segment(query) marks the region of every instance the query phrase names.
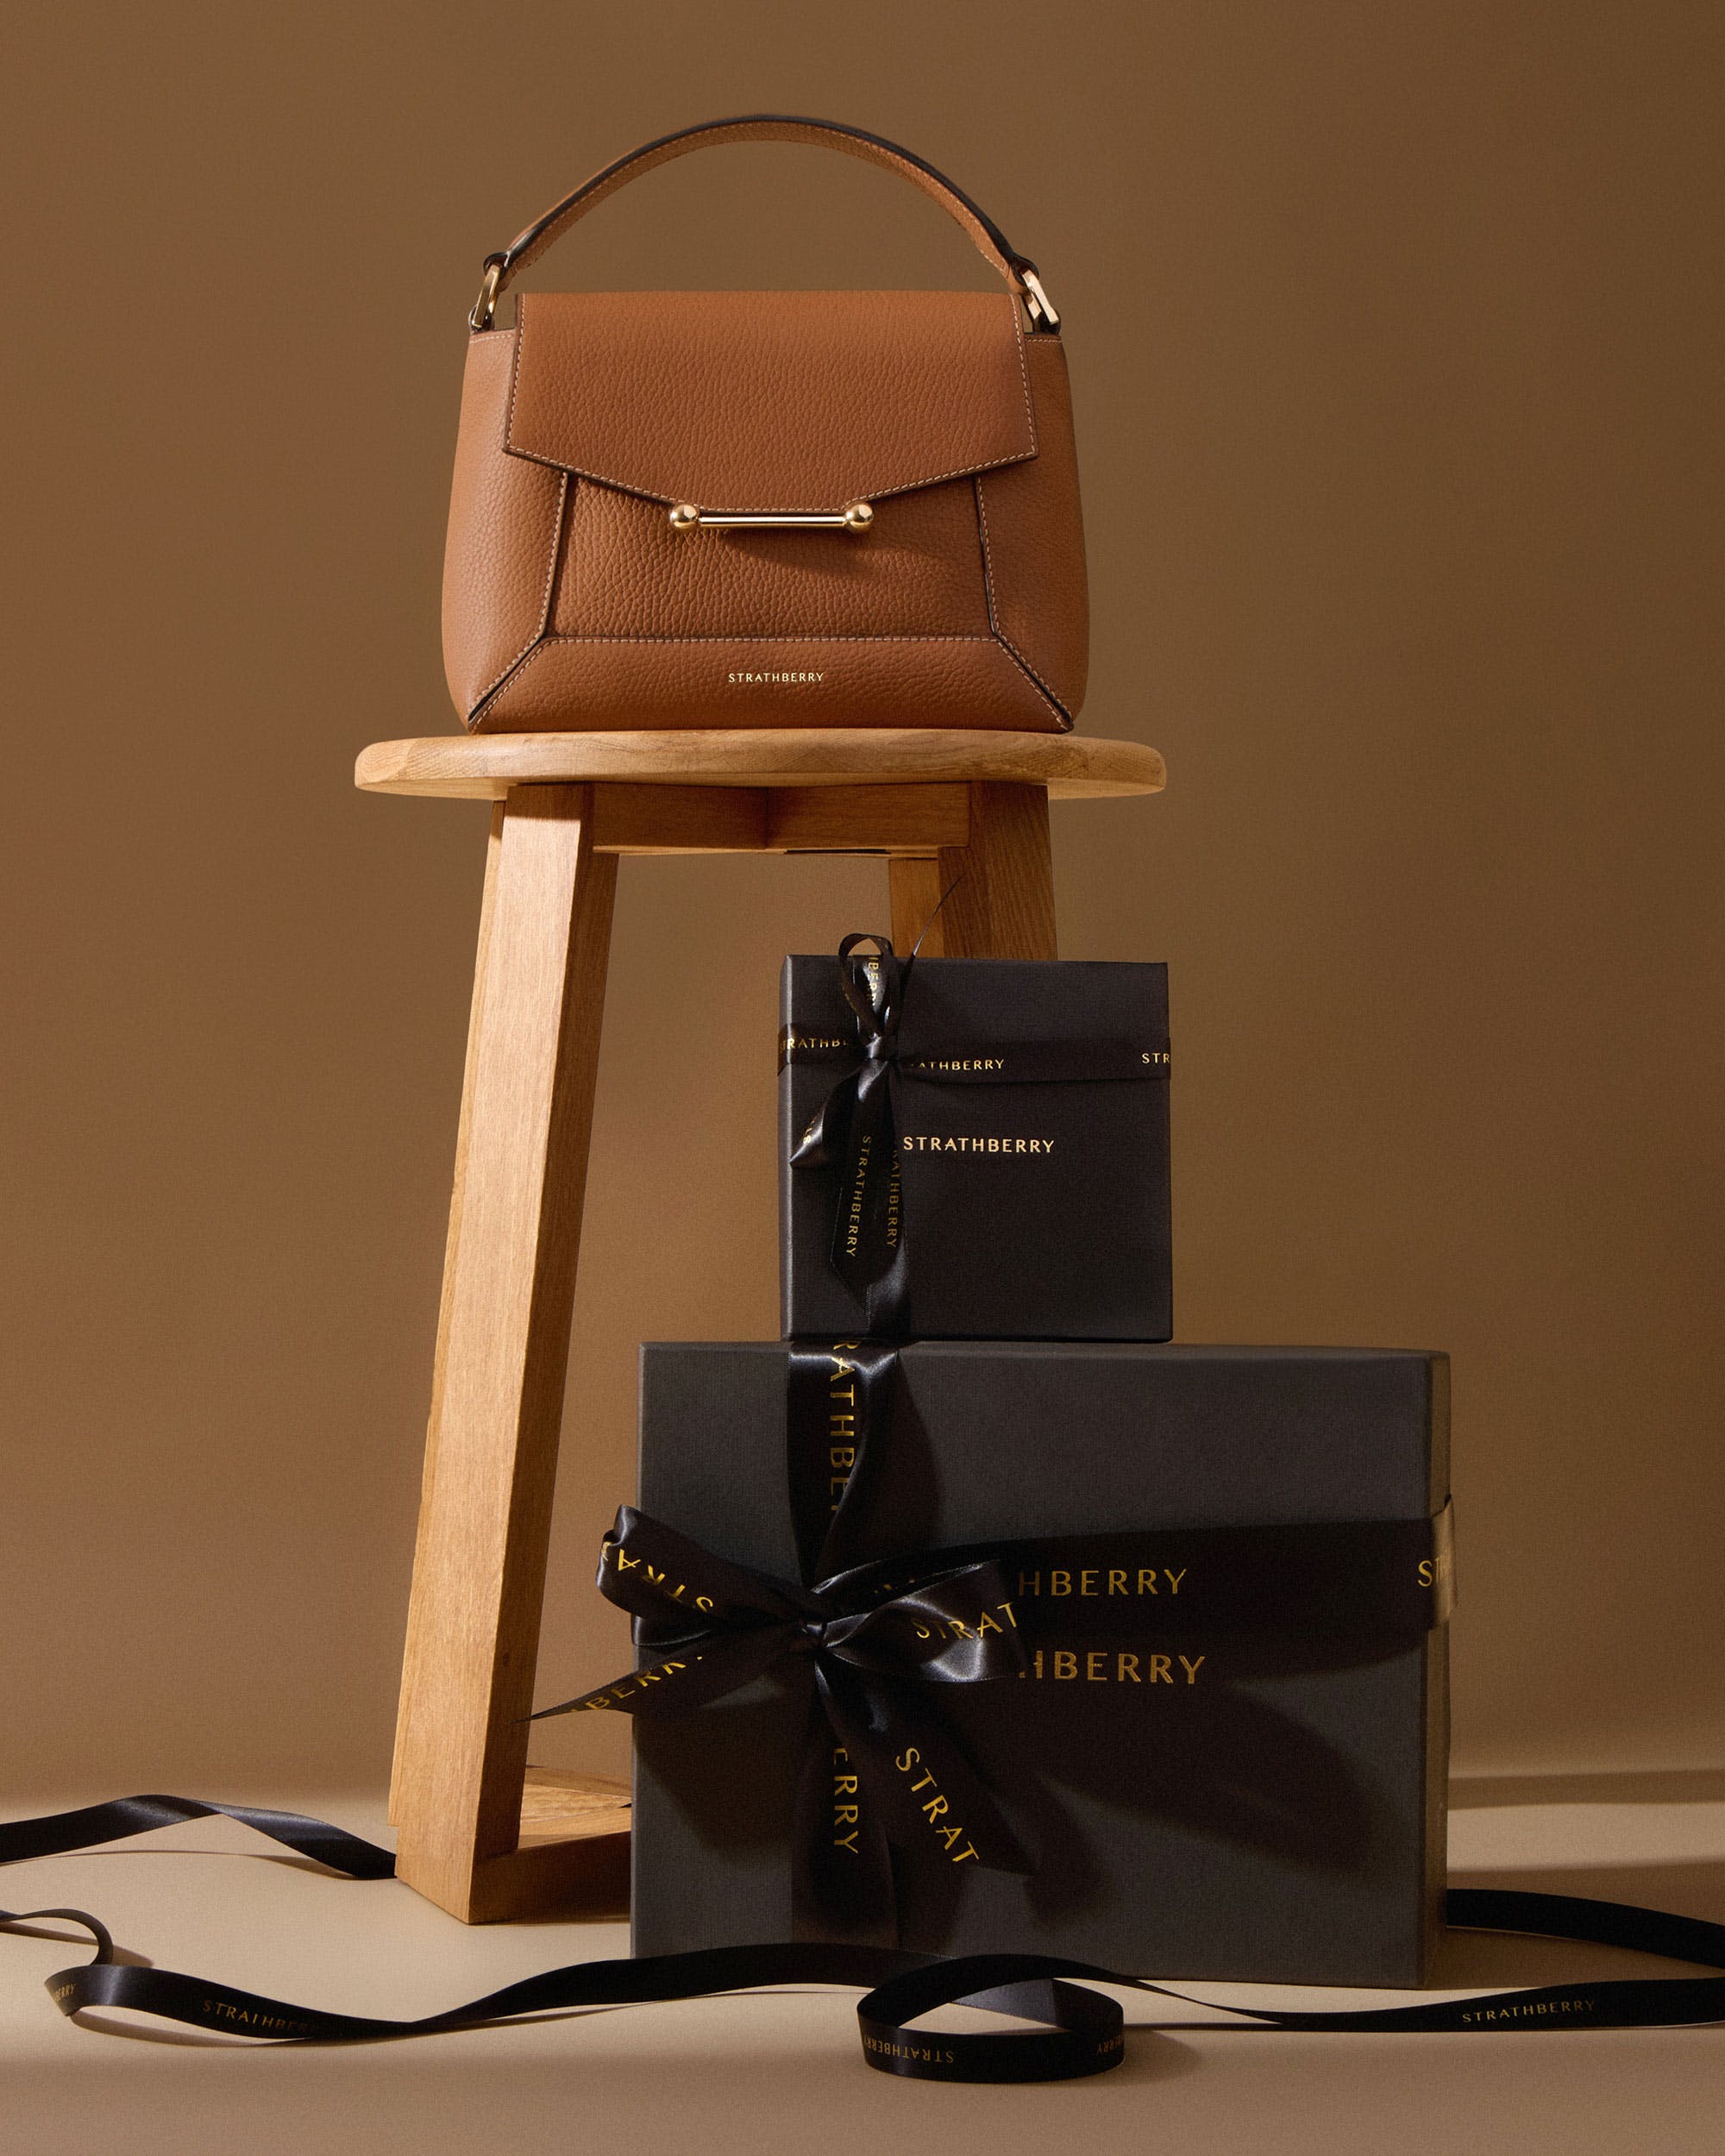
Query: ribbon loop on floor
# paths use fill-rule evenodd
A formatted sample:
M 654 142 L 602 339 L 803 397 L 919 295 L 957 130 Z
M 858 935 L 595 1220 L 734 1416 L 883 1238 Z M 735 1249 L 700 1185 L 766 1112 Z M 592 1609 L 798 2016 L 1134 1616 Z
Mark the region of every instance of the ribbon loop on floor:
M 524 1978 L 464 2004 L 405 2021 L 328 2012 L 163 1968 L 123 1963 L 101 1921 L 72 1908 L 0 1914 L 0 1927 L 18 1930 L 45 1921 L 71 1921 L 90 1930 L 97 1947 L 91 1960 L 49 1977 L 47 1992 L 66 2016 L 104 2007 L 141 2012 L 207 2032 L 281 2042 L 372 2040 L 438 2034 L 540 2013 L 687 1999 L 771 1985 L 825 1984 L 863 1990 L 856 2014 L 867 2065 L 905 2078 L 976 2083 L 1026 2083 L 1078 2078 L 1108 2071 L 1124 2058 L 1124 2012 L 1117 2001 L 1088 1987 L 1097 1984 L 1202 2006 L 1190 1993 L 1122 1972 L 1042 1953 L 977 1955 L 943 1961 L 864 1944 L 775 1943 L 568 1965 Z M 1703 2026 L 1725 2021 L 1725 1977 L 1591 1981 L 1355 2011 L 1220 2008 L 1238 2022 L 1300 2031 L 1509 2033 L 1594 2028 Z M 1684 1959 L 1725 1971 L 1725 1925 L 1615 1903 L 1518 1890 L 1452 1889 L 1446 1905 L 1451 1925 L 1601 1943 Z M 915 2026 L 929 2013 L 957 2002 L 1042 2025 L 1013 2033 L 931 2032 Z M 36 1821 L 0 1826 L 0 1863 L 18 1858 Z M 164 1799 L 189 1818 L 232 1808 Z M 332 1827 L 334 1844 L 373 1847 Z M 307 1824 L 296 1814 L 260 1814 Z

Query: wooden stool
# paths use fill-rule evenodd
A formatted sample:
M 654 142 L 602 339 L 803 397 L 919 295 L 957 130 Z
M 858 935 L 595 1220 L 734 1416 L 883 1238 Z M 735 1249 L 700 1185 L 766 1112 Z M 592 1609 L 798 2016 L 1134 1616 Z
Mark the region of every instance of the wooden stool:
M 628 1807 L 624 1785 L 595 1777 L 536 1775 L 524 1807 L 527 1740 L 568 1357 L 618 855 L 733 852 L 880 852 L 888 856 L 893 938 L 907 950 L 944 887 L 965 873 L 923 944 L 929 956 L 1056 956 L 1047 799 L 1153 793 L 1164 783 L 1161 757 L 1141 744 L 1074 736 L 906 729 L 445 736 L 375 744 L 359 756 L 355 783 L 370 791 L 492 800 L 391 1798 L 401 1877 L 464 1921 L 493 1921 L 564 1908 L 614 1911 L 626 1901 Z

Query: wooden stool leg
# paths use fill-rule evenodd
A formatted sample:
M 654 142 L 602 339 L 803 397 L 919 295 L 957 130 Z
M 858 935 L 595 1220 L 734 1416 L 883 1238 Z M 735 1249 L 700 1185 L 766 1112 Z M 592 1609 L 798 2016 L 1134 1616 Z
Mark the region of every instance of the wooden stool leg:
M 925 956 L 1053 959 L 1057 956 L 1046 789 L 1039 784 L 973 780 L 969 787 L 969 831 L 964 848 L 943 847 L 936 856 L 894 855 L 889 861 L 892 931 L 895 949 L 908 953 L 942 893 L 956 884 L 922 943 Z
M 436 1470 L 451 1298 L 455 1273 L 470 1127 L 474 1073 L 481 1031 L 486 968 L 503 837 L 505 805 L 499 800 L 492 811 L 475 962 L 430 1409 L 426 1435 L 414 1570 L 416 1585 L 424 1572 L 426 1537 L 432 1514 L 431 1495 Z M 425 1692 L 421 1670 L 423 1599 L 416 1591 L 410 1606 L 398 1715 L 389 1813 L 392 1824 L 399 1822 L 410 1720 Z
M 617 1839 L 518 1851 L 526 1744 L 561 1412 L 616 871 L 615 857 L 594 852 L 590 787 L 542 785 L 511 791 L 493 837 L 470 1040 L 397 1752 L 398 1872 L 421 1893 L 468 1921 L 518 1913 L 554 1872 L 578 1870 L 585 1846 L 615 1868 Z

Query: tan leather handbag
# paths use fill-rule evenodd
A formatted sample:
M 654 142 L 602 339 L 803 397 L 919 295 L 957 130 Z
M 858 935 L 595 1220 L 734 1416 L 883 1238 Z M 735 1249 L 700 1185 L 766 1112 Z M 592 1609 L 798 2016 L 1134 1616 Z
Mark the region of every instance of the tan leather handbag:
M 467 725 L 486 730 L 879 725 L 1066 730 L 1081 705 L 1088 657 L 1086 580 L 1069 385 L 1057 317 L 1031 263 L 953 184 L 907 151 L 855 128 L 811 120 L 756 115 L 687 129 L 649 144 L 605 167 L 486 261 L 467 359 L 446 556 L 442 636 L 449 689 Z M 824 144 L 909 178 L 948 210 L 1007 283 L 1007 291 L 530 292 L 519 298 L 515 328 L 494 327 L 495 305 L 512 279 L 580 217 L 636 174 L 700 147 L 758 139 Z

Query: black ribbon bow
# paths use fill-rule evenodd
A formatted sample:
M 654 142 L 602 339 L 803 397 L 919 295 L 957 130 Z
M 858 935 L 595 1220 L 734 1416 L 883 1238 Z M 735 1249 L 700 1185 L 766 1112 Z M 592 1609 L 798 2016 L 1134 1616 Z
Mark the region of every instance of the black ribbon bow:
M 812 1672 L 811 1720 L 824 1720 L 856 1784 L 856 1852 L 849 1860 L 831 1837 L 847 1827 L 828 1788 L 825 1887 L 850 1892 L 868 1878 L 890 1915 L 893 1822 L 914 1842 L 963 1828 L 979 1864 L 1022 1869 L 1010 1833 L 957 1748 L 916 1714 L 922 1683 L 975 1682 L 1023 1671 L 1019 1628 L 1000 1623 L 1007 1583 L 999 1557 L 968 1551 L 836 1570 L 850 1535 L 849 1515 L 893 1382 L 892 1350 L 845 1343 L 827 1354 L 792 1351 L 791 1469 L 800 1559 L 813 1586 L 796 1587 L 728 1564 L 643 1514 L 624 1511 L 601 1559 L 601 1589 L 637 1614 L 664 1651 L 633 1676 L 548 1713 L 602 1706 L 651 1714 L 716 1699 L 776 1666 Z M 937 1960 L 850 1935 L 564 1965 L 420 2019 L 387 2019 L 314 2009 L 169 1969 L 123 1962 L 98 1919 L 72 1908 L 0 1911 L 0 1931 L 62 1918 L 90 1930 L 97 1947 L 91 1962 L 52 1974 L 47 1989 L 63 2014 L 118 2006 L 203 2029 L 284 2042 L 363 2040 L 435 2034 L 539 2012 L 697 1996 L 764 1984 L 838 1984 L 867 1990 L 856 2009 L 866 2064 L 894 2076 L 956 2082 L 1033 2082 L 1096 2074 L 1121 2062 L 1123 2016 L 1119 2002 L 1086 1988 L 1088 1980 L 1185 2000 L 1139 1975 L 1034 1952 Z M 1227 2009 L 1259 2026 L 1304 2030 L 1489 2032 L 1697 2024 L 1725 2019 L 1725 1976 L 1578 1984 L 1362 2011 Z M 155 1827 L 220 1813 L 349 1877 L 381 1881 L 394 1871 L 392 1853 L 337 1827 L 299 1814 L 144 1795 L 0 1826 L 0 1865 L 91 1848 Z M 1448 1923 L 1608 1943 L 1725 1970 L 1725 1926 L 1622 1905 L 1512 1890 L 1451 1888 L 1445 1902 Z M 1438 1520 L 1422 1561 L 1402 1522 L 1334 1530 L 1315 1553 L 1318 1570 L 1361 1575 L 1339 1600 L 1308 1605 L 1346 1620 L 1419 1618 L 1396 1584 L 1430 1575 L 1422 1621 L 1441 1621 L 1448 1608 L 1446 1521 Z M 1314 1577 L 1286 1537 L 1313 1530 L 1248 1530 L 1247 1575 L 1270 1582 L 1264 1614 L 1286 1595 L 1308 1598 Z M 934 2008 L 959 2001 L 1039 2024 L 1012 2034 L 925 2030 L 915 2024 Z M 1076 1568 L 1108 1565 L 1107 1537 L 1023 1545 L 1025 1557 Z M 830 1413 L 856 1423 L 856 1445 L 830 1446 Z
M 824 1923 L 852 1936 L 891 1935 L 893 1898 L 888 1842 L 930 1852 L 950 1863 L 1024 1872 L 1029 1861 L 993 1797 L 949 1734 L 923 1708 L 922 1687 L 1022 1677 L 1027 1664 L 1006 1577 L 989 1559 L 905 1578 L 905 1567 L 876 1563 L 838 1572 L 805 1587 L 728 1562 L 646 1514 L 624 1507 L 602 1548 L 597 1583 L 606 1598 L 639 1620 L 638 1638 L 657 1655 L 630 1675 L 540 1712 L 533 1720 L 593 1709 L 666 1718 L 693 1712 L 771 1673 L 811 1683 L 812 1707 L 825 1720 L 827 1741 L 809 1746 L 798 1799 L 800 1863 Z
M 1110 1039 L 946 1044 L 914 1057 L 902 1053 L 900 1031 L 917 952 L 900 958 L 886 936 L 858 932 L 844 937 L 837 956 L 841 989 L 857 1022 L 855 1048 L 786 1038 L 785 1056 L 800 1061 L 850 1061 L 791 1154 L 792 1169 L 840 1169 L 830 1257 L 834 1270 L 862 1307 L 867 1333 L 878 1338 L 905 1338 L 912 1329 L 907 1228 L 903 1197 L 898 1094 L 902 1082 L 975 1085 L 1061 1084 L 1166 1079 L 1167 1046 Z M 864 944 L 874 944 L 876 956 L 864 960 L 853 955 Z
M 1092 1533 L 992 1542 L 856 1561 L 874 1539 L 862 1522 L 893 1482 L 892 1403 L 900 1379 L 897 1348 L 866 1340 L 787 1350 L 787 1476 L 800 1585 L 734 1564 L 652 1516 L 624 1507 L 600 1551 L 599 1591 L 637 1620 L 637 1646 L 653 1655 L 633 1672 L 533 1717 L 604 1709 L 662 1720 L 692 1714 L 764 1677 L 806 1684 L 808 1706 L 791 1818 L 794 1928 L 800 1935 L 889 1946 L 898 1940 L 897 1881 L 888 1845 L 988 1870 L 1027 1872 L 1034 1869 L 991 1789 L 971 1764 L 925 1687 L 1041 1675 L 1050 1639 L 1062 1645 L 1055 1664 L 1094 1665 L 1111 1642 L 1140 1643 L 1145 1618 L 1137 1599 L 1113 1591 L 1157 1565 L 1180 1592 L 1156 1602 L 1156 1629 L 1171 1640 L 1201 1633 L 1302 1632 L 1308 1655 L 1326 1642 L 1412 1638 L 1447 1618 L 1452 1589 L 1448 1509 L 1434 1519 Z

